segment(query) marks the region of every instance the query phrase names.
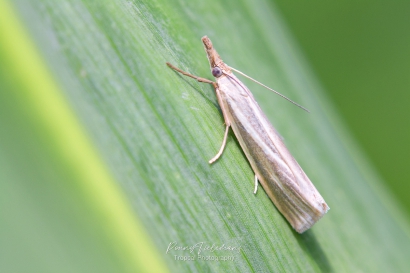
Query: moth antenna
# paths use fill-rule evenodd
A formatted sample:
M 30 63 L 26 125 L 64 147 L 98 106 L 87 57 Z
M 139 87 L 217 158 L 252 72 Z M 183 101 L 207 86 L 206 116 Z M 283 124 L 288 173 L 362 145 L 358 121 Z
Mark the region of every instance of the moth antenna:
M 288 98 L 282 94 L 271 88 L 254 79 L 240 71 L 232 67 L 228 66 L 230 69 L 238 73 L 247 78 L 260 85 L 271 91 L 288 101 L 300 108 L 309 113 L 310 113 L 310 111 L 304 107 Z

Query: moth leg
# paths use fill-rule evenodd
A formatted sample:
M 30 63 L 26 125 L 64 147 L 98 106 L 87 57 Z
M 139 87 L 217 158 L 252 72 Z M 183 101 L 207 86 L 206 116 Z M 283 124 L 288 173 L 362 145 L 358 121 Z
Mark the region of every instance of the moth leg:
M 209 164 L 212 164 L 214 162 L 221 156 L 226 145 L 227 138 L 230 126 L 231 126 L 231 124 L 224 106 L 223 101 L 221 97 L 220 91 L 218 87 L 214 85 L 217 98 L 219 104 L 221 108 L 225 123 L 226 127 L 223 141 L 222 145 L 219 151 L 209 162 Z
M 216 83 L 210 80 L 200 77 L 193 75 L 178 68 L 167 62 L 166 61 L 167 66 L 176 71 L 184 75 L 195 79 L 199 82 L 208 83 L 213 84 L 216 89 Z
M 217 83 L 207 79 L 193 75 L 178 68 L 167 62 L 166 61 L 167 66 L 176 71 L 184 75 L 192 78 L 197 80 L 199 82 L 208 83 L 213 85 L 215 89 L 216 95 L 224 117 L 224 119 L 226 126 L 223 142 L 221 147 L 219 151 L 209 162 L 210 165 L 214 162 L 221 156 L 226 145 L 227 138 L 230 126 L 230 122 L 227 116 L 227 113 L 223 105 L 221 96 L 218 87 Z
M 254 194 L 256 194 L 258 187 L 258 183 L 259 185 L 257 176 L 255 173 L 255 177 L 254 184 L 255 182 Z
M 231 125 L 227 125 L 225 131 L 223 142 L 221 147 L 219 151 L 209 162 L 209 164 L 212 164 L 214 162 L 221 156 L 226 145 L 227 138 L 230 126 Z

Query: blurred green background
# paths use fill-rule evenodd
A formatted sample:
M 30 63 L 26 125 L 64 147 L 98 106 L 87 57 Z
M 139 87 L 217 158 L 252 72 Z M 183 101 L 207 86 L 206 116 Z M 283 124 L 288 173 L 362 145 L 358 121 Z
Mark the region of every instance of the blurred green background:
M 408 221 L 410 213 L 410 188 L 405 165 L 409 156 L 407 113 L 410 33 L 408 33 L 410 4 L 400 3 L 261 1 L 164 1 L 58 1 L 0 0 L 0 272 L 199 272 L 268 271 L 345 272 L 405 272 L 409 262 L 406 258 L 410 240 Z M 209 70 L 198 38 L 205 33 L 211 37 L 225 61 L 285 94 L 310 109 L 312 113 L 307 114 L 251 83 L 246 82 L 290 149 L 331 207 L 330 212 L 311 230 L 302 235 L 295 233 L 261 190 L 256 196 L 251 194 L 253 173 L 234 139 L 231 135 L 223 159 L 209 167 L 207 160 L 220 145 L 222 120 L 211 88 L 180 77 L 165 67 L 164 62 L 171 61 L 196 74 L 209 77 Z M 164 253 L 170 239 L 188 245 L 201 240 L 210 242 L 240 244 L 243 248 L 237 263 L 180 263 Z
M 410 174 L 409 170 L 410 156 L 410 60 L 410 1 L 296 1 L 276 0 L 275 2 L 281 11 L 282 15 L 294 37 L 308 60 L 315 74 L 320 80 L 333 103 L 368 158 L 410 216 Z

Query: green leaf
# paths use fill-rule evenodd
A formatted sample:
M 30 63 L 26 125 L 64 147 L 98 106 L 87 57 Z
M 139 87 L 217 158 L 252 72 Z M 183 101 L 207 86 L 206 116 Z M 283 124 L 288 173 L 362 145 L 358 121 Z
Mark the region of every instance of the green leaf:
M 7 206 L 0 238 L 7 243 L 1 245 L 0 272 L 17 268 L 56 272 L 142 272 L 209 272 L 301 272 L 330 271 L 397 272 L 408 269 L 409 226 L 378 178 L 347 133 L 284 26 L 276 9 L 270 2 L 234 1 L 190 1 L 186 3 L 162 1 L 20 1 L 13 3 L 43 58 L 38 60 L 31 41 L 19 40 L 24 35 L 11 15 L 1 21 L 1 31 L 9 35 L 0 52 L 6 61 L 1 65 L 3 71 L 10 71 L 11 77 L 4 77 L 0 83 L 16 92 L 2 92 L 1 133 L 0 145 L 6 152 L 0 156 L 4 201 Z M 207 162 L 219 150 L 224 132 L 223 119 L 211 86 L 183 77 L 166 67 L 167 61 L 195 75 L 211 78 L 209 67 L 200 40 L 205 33 L 212 39 L 217 50 L 227 63 L 277 90 L 311 110 L 310 115 L 258 86 L 245 80 L 268 117 L 284 138 L 288 147 L 332 209 L 312 229 L 301 235 L 293 230 L 262 190 L 253 196 L 253 173 L 233 134 L 229 135 L 227 147 L 222 157 L 211 166 Z M 239 247 L 240 251 L 231 250 L 201 251 L 204 256 L 233 257 L 234 261 L 198 260 L 198 247 L 192 252 L 167 247 L 173 242 L 182 247 L 196 244 Z M 182 261 L 177 258 L 193 255 L 195 261 Z M 2 16 L 8 11 L 0 8 Z M 17 263 L 24 258 L 25 264 Z

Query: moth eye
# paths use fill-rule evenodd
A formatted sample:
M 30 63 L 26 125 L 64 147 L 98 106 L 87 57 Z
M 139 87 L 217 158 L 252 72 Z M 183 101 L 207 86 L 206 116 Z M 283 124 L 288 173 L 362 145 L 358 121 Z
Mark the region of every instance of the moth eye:
M 217 78 L 221 76 L 223 74 L 221 69 L 218 67 L 214 67 L 212 70 L 212 75 Z

